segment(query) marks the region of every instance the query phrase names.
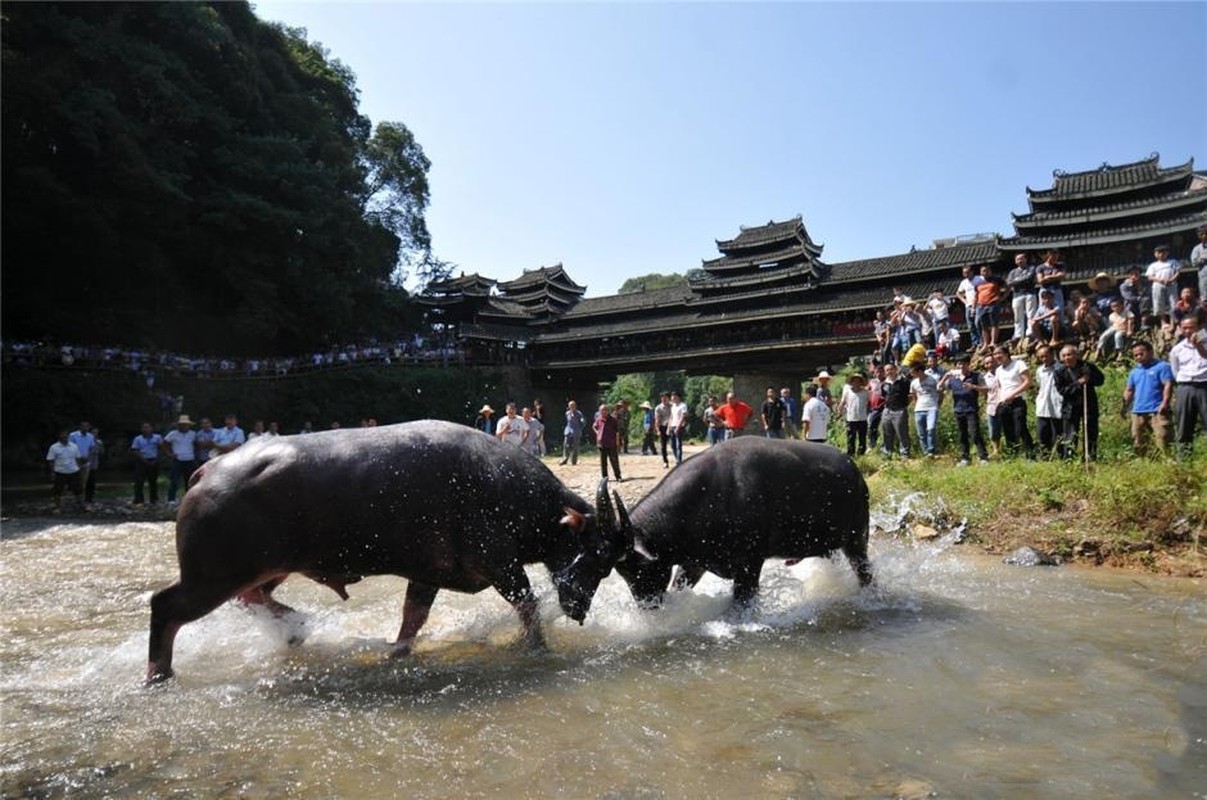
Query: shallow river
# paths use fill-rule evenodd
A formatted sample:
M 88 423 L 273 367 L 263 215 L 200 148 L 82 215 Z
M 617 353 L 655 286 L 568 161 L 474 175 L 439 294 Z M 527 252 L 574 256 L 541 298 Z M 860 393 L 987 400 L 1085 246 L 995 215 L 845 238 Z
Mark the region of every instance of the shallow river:
M 285 626 L 230 604 L 180 631 L 174 682 L 143 690 L 150 592 L 176 577 L 171 524 L 84 525 L 8 520 L 0 546 L 2 741 L 0 783 L 5 797 L 606 797 L 610 798 L 795 797 L 1141 798 L 1207 796 L 1207 593 L 1203 582 L 1064 568 L 1018 568 L 939 544 L 925 547 L 887 538 L 872 542 L 879 587 L 860 593 L 845 562 L 812 559 L 790 568 L 772 561 L 764 569 L 760 611 L 745 621 L 726 619 L 728 584 L 710 577 L 657 612 L 638 611 L 618 577 L 607 579 L 583 628 L 561 616 L 543 568 L 529 570 L 541 597 L 550 649 L 535 655 L 512 647 L 520 626 L 512 610 L 493 590 L 473 596 L 442 592 L 411 659 L 388 660 L 386 641 L 398 632 L 404 581 L 378 577 L 350 587 L 351 601 L 296 576 L 277 595 L 308 614 L 306 644 L 289 647 Z

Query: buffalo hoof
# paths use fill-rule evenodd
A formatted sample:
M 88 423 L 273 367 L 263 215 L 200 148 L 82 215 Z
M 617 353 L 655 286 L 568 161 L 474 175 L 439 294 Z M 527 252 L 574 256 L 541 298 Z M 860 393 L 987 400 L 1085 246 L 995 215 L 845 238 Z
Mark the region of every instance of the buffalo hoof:
M 148 669 L 147 675 L 143 685 L 147 688 L 159 685 L 169 680 L 174 676 L 174 672 L 170 667 L 162 669 L 157 668 L 152 664 Z
M 404 643 L 400 642 L 394 644 L 391 648 L 389 655 L 389 659 L 398 659 L 408 657 L 411 653 L 412 646 L 411 642 Z

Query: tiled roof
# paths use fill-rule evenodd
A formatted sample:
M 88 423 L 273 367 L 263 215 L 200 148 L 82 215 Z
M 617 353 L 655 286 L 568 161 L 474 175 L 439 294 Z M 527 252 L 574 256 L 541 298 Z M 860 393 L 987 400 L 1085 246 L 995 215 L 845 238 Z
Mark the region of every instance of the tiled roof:
M 1207 209 L 1173 218 L 1108 228 L 1104 227 L 1082 232 L 1032 236 L 1019 236 L 999 240 L 998 245 L 1001 249 L 1024 249 L 1063 248 L 1128 241 L 1146 236 L 1161 236 L 1190 231 L 1207 222 Z
M 893 276 L 907 276 L 911 273 L 950 269 L 954 272 L 965 265 L 976 266 L 998 262 L 1000 255 L 995 242 L 980 242 L 972 244 L 946 248 L 919 250 L 911 253 L 845 262 L 830 265 L 830 273 L 823 285 L 868 280 Z
M 460 326 L 459 331 L 463 338 L 502 341 L 529 341 L 534 337 L 531 329 L 516 325 L 481 323 L 472 323 Z
M 1116 193 L 1184 178 L 1188 180 L 1193 170 L 1193 157 L 1185 164 L 1169 168 L 1160 168 L 1159 155 L 1154 153 L 1148 159 L 1115 167 L 1105 163 L 1098 169 L 1072 173 L 1055 170 L 1053 187 L 1043 190 L 1034 190 L 1027 186 L 1029 200 L 1066 199 Z
M 781 222 L 769 221 L 766 225 L 754 227 L 741 227 L 739 235 L 735 239 L 715 241 L 718 249 L 725 253 L 759 247 L 778 242 L 803 242 L 816 255 L 820 255 L 822 247 L 813 243 L 804 227 L 802 217 L 798 215 L 794 218 Z
M 432 293 L 442 293 L 463 292 L 467 294 L 480 294 L 489 293 L 490 288 L 498 284 L 496 280 L 480 276 L 477 272 L 469 275 L 465 275 L 439 282 L 434 282 L 428 285 L 427 292 Z
M 805 263 L 773 268 L 768 268 L 749 273 L 739 273 L 731 276 L 727 275 L 723 277 L 709 276 L 689 281 L 689 284 L 694 291 L 707 292 L 726 290 L 748 286 L 777 286 L 790 281 L 799 288 L 807 284 L 815 284 L 822 276 L 824 269 L 820 264 L 811 261 Z
M 1105 220 L 1120 219 L 1167 210 L 1175 211 L 1179 209 L 1191 210 L 1200 207 L 1207 208 L 1207 188 L 1181 191 L 1155 197 L 1120 203 L 1106 204 L 1087 209 L 1077 209 L 1055 212 L 1036 212 L 1013 216 L 1015 229 L 1021 234 L 1023 229 L 1037 230 L 1047 226 L 1059 226 Z
M 567 321 L 600 315 L 622 314 L 637 311 L 678 306 L 685 304 L 694 294 L 687 286 L 675 286 L 659 289 L 601 297 L 585 298 L 562 318 Z
M 507 293 L 521 291 L 546 282 L 554 284 L 580 295 L 585 292 L 586 288 L 575 283 L 566 273 L 562 264 L 558 263 L 552 266 L 524 272 L 521 277 L 511 281 L 502 282 L 498 284 L 500 290 Z
M 765 264 L 775 264 L 800 259 L 811 260 L 814 255 L 798 242 L 792 242 L 786 246 L 770 252 L 738 257 L 728 256 L 702 261 L 702 268 L 711 273 L 715 273 L 738 270 L 749 270 Z
M 485 315 L 496 316 L 514 317 L 522 321 L 529 318 L 533 315 L 524 305 L 499 296 L 492 296 L 483 307 L 481 313 Z

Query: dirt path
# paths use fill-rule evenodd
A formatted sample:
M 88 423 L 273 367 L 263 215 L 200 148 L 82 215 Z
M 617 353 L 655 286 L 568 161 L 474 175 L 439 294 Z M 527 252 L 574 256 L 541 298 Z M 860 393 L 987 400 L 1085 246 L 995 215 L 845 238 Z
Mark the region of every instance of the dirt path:
M 630 447 L 630 454 L 620 454 L 622 482 L 609 481 L 610 488 L 618 492 L 626 504 L 630 508 L 673 469 L 674 461 L 671 457 L 671 469 L 664 468 L 661 456 L 640 456 L 640 444 Z M 592 503 L 601 477 L 598 451 L 591 449 L 580 455 L 577 465 L 559 465 L 560 456 L 547 456 L 543 461 L 566 485 L 586 500 Z M 706 445 L 684 445 L 684 458 L 701 451 Z

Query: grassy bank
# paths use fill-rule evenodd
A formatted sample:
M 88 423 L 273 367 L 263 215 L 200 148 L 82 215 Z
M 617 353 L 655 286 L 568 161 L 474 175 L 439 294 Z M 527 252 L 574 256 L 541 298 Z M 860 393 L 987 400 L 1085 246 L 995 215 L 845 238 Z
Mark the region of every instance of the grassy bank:
M 875 454 L 860 458 L 875 505 L 916 491 L 942 502 L 955 521 L 965 517 L 969 523 L 967 541 L 994 553 L 1007 553 L 1024 544 L 1078 563 L 1127 567 L 1158 573 L 1189 576 L 1207 575 L 1207 497 L 1200 463 L 1186 464 L 1169 461 L 1125 461 L 1085 465 L 1056 462 L 1005 461 L 982 466 L 958 467 L 946 460 L 885 461 Z

